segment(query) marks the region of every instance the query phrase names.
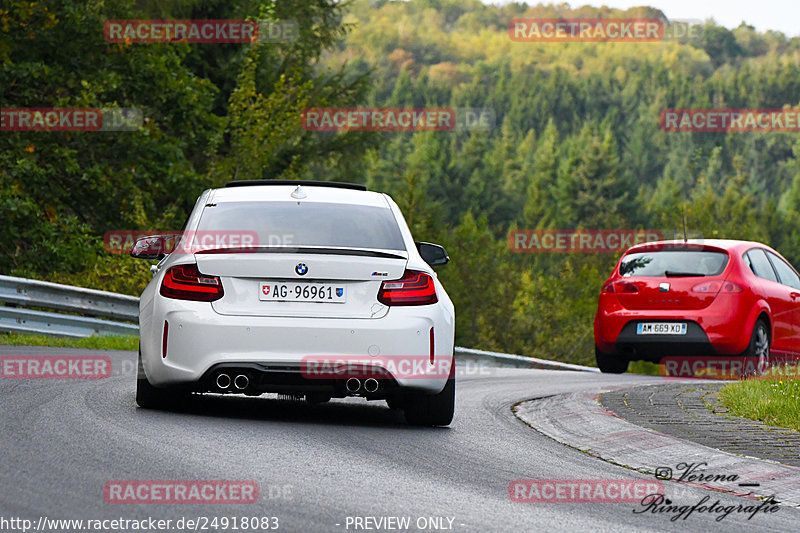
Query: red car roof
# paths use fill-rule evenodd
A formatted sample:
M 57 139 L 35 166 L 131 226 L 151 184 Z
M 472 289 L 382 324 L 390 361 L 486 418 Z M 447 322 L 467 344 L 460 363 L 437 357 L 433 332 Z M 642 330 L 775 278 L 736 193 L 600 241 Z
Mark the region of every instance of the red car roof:
M 724 239 L 688 239 L 687 241 L 681 240 L 670 240 L 654 241 L 635 245 L 625 251 L 625 255 L 632 253 L 636 253 L 661 249 L 716 249 L 731 252 L 744 252 L 753 247 L 761 247 L 774 251 L 772 248 L 765 244 L 753 241 L 730 240 Z

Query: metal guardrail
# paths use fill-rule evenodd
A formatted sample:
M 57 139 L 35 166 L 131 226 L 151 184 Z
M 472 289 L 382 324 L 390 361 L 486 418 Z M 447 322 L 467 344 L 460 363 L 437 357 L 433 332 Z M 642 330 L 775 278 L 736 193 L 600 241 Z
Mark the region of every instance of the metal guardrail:
M 0 331 L 47 334 L 55 336 L 80 337 L 95 335 L 137 335 L 139 325 L 96 318 L 100 317 L 123 320 L 129 322 L 138 322 L 139 301 L 137 297 L 29 279 L 7 276 L 0 276 L 0 305 Z M 66 314 L 35 310 L 29 308 L 64 311 L 71 314 Z
M 130 324 L 74 315 L 69 315 L 10 307 L 0 307 L 0 331 L 23 333 L 36 333 L 66 337 L 85 337 L 93 335 L 138 335 L 138 325 Z
M 0 331 L 24 333 L 35 333 L 66 337 L 85 337 L 95 335 L 138 335 L 139 298 L 120 294 L 36 280 L 0 275 L 0 313 Z M 495 367 L 529 368 L 599 372 L 596 368 L 501 353 L 456 347 L 455 352 L 459 361 L 479 363 L 483 365 Z M 28 309 L 29 307 L 62 311 L 70 314 Z M 111 321 L 104 318 L 120 319 L 126 322 Z
M 455 347 L 455 353 L 459 361 L 465 361 L 478 362 L 487 366 L 517 368 L 524 368 L 577 371 L 599 372 L 598 368 L 572 364 L 517 355 L 479 350 L 459 347 Z
M 139 298 L 132 296 L 36 280 L 0 275 L 0 302 L 15 304 L 21 306 L 62 310 L 90 316 L 101 316 L 132 321 L 138 321 L 139 303 Z

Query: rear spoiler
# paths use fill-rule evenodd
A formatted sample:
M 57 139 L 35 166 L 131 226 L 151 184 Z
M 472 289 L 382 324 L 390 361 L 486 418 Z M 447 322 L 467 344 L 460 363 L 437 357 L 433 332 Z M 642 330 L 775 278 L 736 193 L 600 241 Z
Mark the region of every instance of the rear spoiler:
M 727 254 L 728 250 L 713 245 L 695 242 L 671 241 L 657 241 L 659 242 L 644 243 L 631 248 L 624 254 L 660 251 L 709 251 L 722 252 Z

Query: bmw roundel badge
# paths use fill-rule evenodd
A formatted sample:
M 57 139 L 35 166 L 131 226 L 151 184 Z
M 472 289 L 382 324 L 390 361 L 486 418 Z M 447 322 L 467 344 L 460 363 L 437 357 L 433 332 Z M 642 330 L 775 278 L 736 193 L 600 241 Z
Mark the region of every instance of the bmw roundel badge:
M 308 271 L 308 267 L 303 263 L 299 263 L 295 268 L 295 272 L 299 275 L 305 275 Z

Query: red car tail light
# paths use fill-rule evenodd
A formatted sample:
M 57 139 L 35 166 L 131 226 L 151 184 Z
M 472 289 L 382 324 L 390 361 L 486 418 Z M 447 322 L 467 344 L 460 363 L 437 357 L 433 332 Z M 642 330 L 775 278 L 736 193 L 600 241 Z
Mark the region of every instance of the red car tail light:
M 603 286 L 602 292 L 620 294 L 632 294 L 640 292 L 638 288 L 634 283 L 626 281 L 616 281 L 614 282 L 609 282 Z
M 434 282 L 431 276 L 423 272 L 418 271 L 406 270 L 402 278 L 398 280 L 384 281 L 381 286 L 378 296 L 378 301 L 388 306 L 404 306 L 433 304 L 438 302 L 438 298 L 436 294 Z
M 201 274 L 195 264 L 173 266 L 167 271 L 160 287 L 160 294 L 165 297 L 184 300 L 211 302 L 219 299 L 225 294 L 219 277 Z
M 701 283 L 692 287 L 692 292 L 703 293 L 715 293 L 719 292 L 726 293 L 738 293 L 744 290 L 738 285 L 729 281 L 710 281 L 708 282 Z

